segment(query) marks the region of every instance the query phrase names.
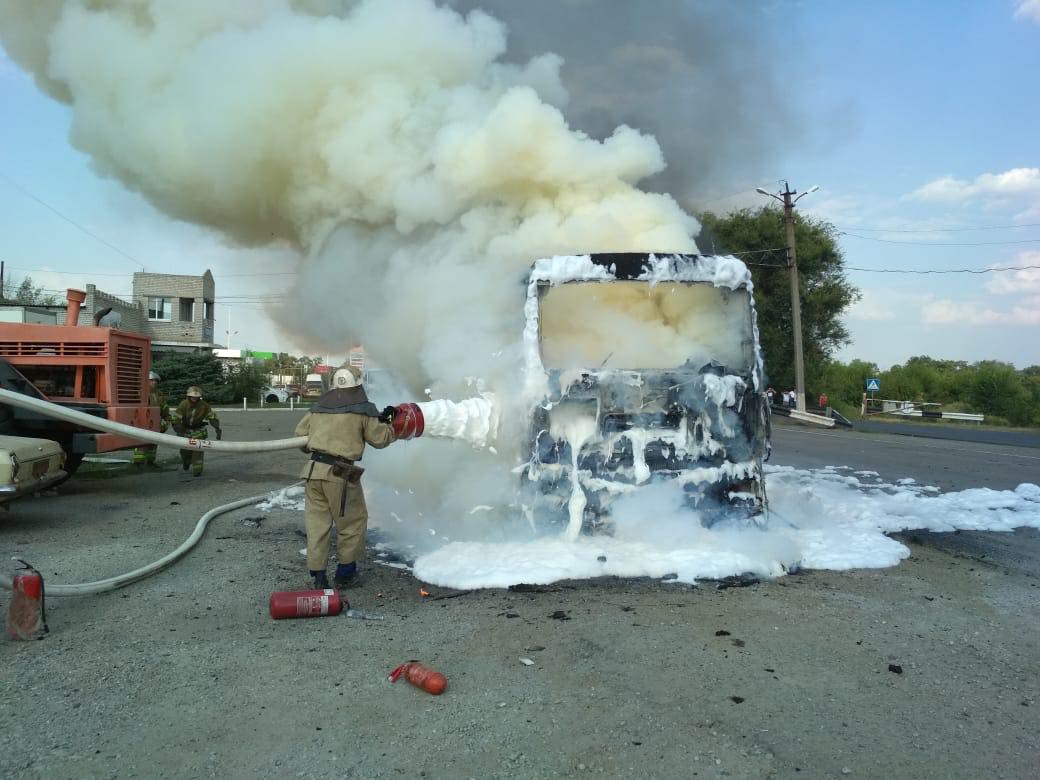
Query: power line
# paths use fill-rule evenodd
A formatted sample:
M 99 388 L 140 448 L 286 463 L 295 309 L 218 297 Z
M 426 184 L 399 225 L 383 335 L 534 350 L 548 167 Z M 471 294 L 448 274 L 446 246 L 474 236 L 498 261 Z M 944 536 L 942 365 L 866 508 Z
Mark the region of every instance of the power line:
M 853 226 L 847 227 L 838 225 L 834 226 L 843 231 L 850 230 L 868 232 L 897 233 L 926 233 L 965 232 L 1040 227 L 1040 223 L 1020 223 L 1012 225 L 996 225 L 965 227 L 927 228 L 901 228 L 903 229 L 873 227 Z
M 875 237 L 859 235 L 841 230 L 840 235 L 883 243 L 916 246 L 946 246 L 950 247 L 963 246 L 978 246 L 1011 245 L 1033 243 L 1040 243 L 1040 238 L 1010 241 L 978 242 L 935 242 L 913 241 L 904 241 L 885 239 Z
M 925 274 L 959 274 L 963 273 L 972 274 L 983 274 L 997 272 L 1027 270 L 1040 269 L 1040 265 L 1027 265 L 1029 266 L 1006 267 L 979 269 L 946 269 L 940 270 L 936 269 L 922 270 L 900 269 L 874 269 L 846 266 L 846 270 L 877 273 Z
M 879 269 L 848 266 L 843 266 L 843 270 L 877 273 L 922 274 L 984 274 L 998 272 L 1029 270 L 1035 270 L 1040 269 L 1040 265 L 1027 265 L 1023 266 L 999 267 L 979 269 L 930 269 L 924 270 L 902 269 Z M 750 262 L 745 265 L 769 268 L 786 268 L 786 265 L 771 263 L 758 263 Z
M 743 252 L 730 252 L 725 254 L 736 256 L 742 256 L 756 254 L 761 254 L 775 252 L 787 252 L 787 247 L 779 247 L 760 250 L 751 250 Z
M 145 265 L 134 257 L 78 223 L 41 199 L 0 171 L 0 178 L 29 198 L 41 205 L 82 232 L 126 258 L 144 269 Z
M 71 275 L 89 277 L 127 277 L 126 273 L 83 271 L 62 271 L 43 268 L 33 268 L 14 266 L 7 266 L 13 270 L 37 273 L 47 273 L 59 275 Z M 215 279 L 268 276 L 296 276 L 296 271 L 288 271 L 284 272 L 260 272 L 221 274 L 213 274 Z

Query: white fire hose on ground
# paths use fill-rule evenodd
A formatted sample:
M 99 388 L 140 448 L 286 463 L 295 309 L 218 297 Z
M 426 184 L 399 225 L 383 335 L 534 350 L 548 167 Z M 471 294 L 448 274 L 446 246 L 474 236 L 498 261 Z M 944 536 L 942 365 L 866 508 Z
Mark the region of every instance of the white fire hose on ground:
M 199 520 L 190 536 L 178 547 L 166 555 L 150 564 L 127 573 L 95 582 L 67 585 L 46 585 L 47 596 L 73 596 L 94 594 L 114 590 L 140 580 L 165 568 L 182 557 L 197 544 L 202 537 L 210 521 L 220 515 L 249 505 L 258 503 L 270 497 L 270 493 L 238 500 L 209 510 Z M 12 579 L 5 575 L 0 575 L 0 587 L 9 591 L 12 587 Z
M 201 440 L 164 434 L 101 418 L 8 390 L 0 389 L 0 402 L 34 411 L 46 416 L 77 424 L 87 428 L 127 435 L 143 441 L 184 449 L 205 449 L 227 452 L 266 452 L 301 448 L 307 443 L 307 437 L 251 442 L 232 442 Z M 95 582 L 69 585 L 47 585 L 47 595 L 56 596 L 86 595 L 113 590 L 133 583 L 163 569 L 182 557 L 199 542 L 211 520 L 222 514 L 263 501 L 269 494 L 241 499 L 212 509 L 201 517 L 190 536 L 176 549 L 152 563 L 124 574 Z M 10 590 L 13 582 L 9 576 L 0 575 L 0 588 Z

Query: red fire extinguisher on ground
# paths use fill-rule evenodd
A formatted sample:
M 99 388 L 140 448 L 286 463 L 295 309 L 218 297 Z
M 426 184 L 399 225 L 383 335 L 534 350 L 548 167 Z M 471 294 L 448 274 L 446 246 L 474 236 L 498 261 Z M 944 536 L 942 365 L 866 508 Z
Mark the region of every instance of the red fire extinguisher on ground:
M 12 592 L 6 619 L 6 629 L 10 639 L 19 640 L 42 639 L 49 630 L 46 622 L 45 611 L 45 594 L 43 577 L 34 567 L 20 559 L 16 559 L 23 567 L 12 577 Z
M 338 615 L 345 606 L 349 607 L 334 589 L 314 590 L 272 593 L 270 600 L 270 615 L 275 619 L 314 617 Z
M 388 681 L 393 683 L 403 675 L 409 683 L 431 694 L 436 695 L 443 693 L 447 686 L 447 680 L 444 675 L 421 663 L 413 660 L 399 666 L 389 674 Z

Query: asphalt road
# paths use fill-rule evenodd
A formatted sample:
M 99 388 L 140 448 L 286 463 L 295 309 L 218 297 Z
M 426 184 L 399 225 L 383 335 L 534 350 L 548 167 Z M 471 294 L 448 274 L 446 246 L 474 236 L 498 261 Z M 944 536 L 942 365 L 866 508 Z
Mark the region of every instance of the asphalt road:
M 774 417 L 772 463 L 803 468 L 817 468 L 829 465 L 847 465 L 857 469 L 876 471 L 888 483 L 910 476 L 922 485 L 933 485 L 945 492 L 983 487 L 1010 490 L 1025 482 L 1040 484 L 1040 451 L 1030 448 L 864 433 L 844 429 L 822 430 L 784 421 L 777 424 Z M 1040 530 L 1020 529 L 1012 533 L 946 533 L 914 532 L 897 535 L 903 541 L 930 547 L 963 558 L 990 562 L 1040 580 Z
M 0 778 L 358 777 L 545 778 L 597 775 L 617 777 L 1033 777 L 1040 752 L 1040 646 L 1036 532 L 903 535 L 912 556 L 888 570 L 812 571 L 736 589 L 607 578 L 525 589 L 454 592 L 428 586 L 427 598 L 410 572 L 364 561 L 362 584 L 349 594 L 354 605 L 386 614 L 385 622 L 339 618 L 273 622 L 266 612 L 271 591 L 297 589 L 306 582 L 298 511 L 249 509 L 218 517 L 197 548 L 168 570 L 114 593 L 47 600 L 51 634 L 41 642 L 0 642 Z M 160 447 L 166 469 L 137 475 L 122 467 L 76 478 L 42 498 L 18 503 L 0 517 L 0 561 L 18 555 L 34 562 L 51 582 L 80 582 L 116 574 L 147 562 L 181 543 L 204 510 L 292 483 L 304 456 L 294 452 L 233 457 L 208 454 L 202 479 L 183 478 L 175 452 Z M 775 463 L 796 466 L 845 465 L 956 489 L 1037 480 L 1037 451 L 776 426 Z M 229 441 L 289 436 L 299 413 L 220 413 Z M 450 688 L 440 698 L 385 680 L 390 668 L 416 657 L 447 673 Z M 373 475 L 388 467 L 375 453 L 364 461 Z
M 1032 448 L 939 439 L 927 439 L 850 431 L 845 429 L 818 429 L 773 418 L 773 463 L 806 468 L 815 468 L 830 465 L 847 465 L 859 469 L 877 471 L 886 482 L 909 476 L 924 484 L 934 485 L 946 491 L 985 486 L 998 489 L 1013 489 L 1023 482 L 1040 483 L 1040 451 Z
M 869 420 L 855 422 L 855 430 L 870 433 L 882 433 L 906 436 L 953 440 L 967 442 L 1005 445 L 1023 447 L 1040 448 L 1040 433 L 1033 432 L 952 426 L 941 423 L 920 423 L 922 424 Z

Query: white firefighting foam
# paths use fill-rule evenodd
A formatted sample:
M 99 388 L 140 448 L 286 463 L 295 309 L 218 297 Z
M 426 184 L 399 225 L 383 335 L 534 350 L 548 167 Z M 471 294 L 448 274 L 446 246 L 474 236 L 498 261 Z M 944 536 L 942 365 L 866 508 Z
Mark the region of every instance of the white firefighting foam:
M 904 479 L 892 484 L 848 474 L 845 466 L 811 470 L 767 466 L 767 486 L 772 511 L 762 528 L 732 521 L 705 528 L 682 504 L 681 487 L 675 483 L 655 483 L 635 497 L 624 495 L 614 505 L 615 536 L 581 536 L 572 540 L 557 534 L 496 543 L 451 541 L 415 560 L 414 573 L 423 581 L 443 587 L 464 588 L 506 587 L 518 583 L 543 584 L 564 579 L 581 579 L 602 576 L 668 578 L 685 583 L 745 574 L 773 578 L 797 568 L 843 570 L 857 568 L 880 568 L 895 565 L 910 554 L 909 548 L 886 534 L 904 530 L 952 531 L 957 530 L 1009 532 L 1017 528 L 1040 528 L 1040 486 L 1026 482 L 1012 491 L 978 488 L 946 493 Z M 274 494 L 271 503 L 260 508 L 304 508 L 301 492 Z M 372 523 L 414 522 L 408 518 L 381 518 L 374 514 Z
M 583 445 L 597 434 L 597 418 L 581 405 L 564 403 L 553 408 L 550 413 L 550 434 L 559 440 L 565 440 L 570 447 L 572 463 L 570 471 L 572 490 L 568 505 L 568 523 L 562 538 L 571 541 L 576 540 L 580 534 L 587 500 L 581 481 L 581 475 L 578 464 L 580 451 Z
M 653 485 L 629 503 L 625 495 L 614 505 L 615 537 L 585 536 L 571 542 L 557 536 L 502 544 L 453 542 L 415 560 L 415 575 L 429 584 L 458 588 L 503 587 L 520 582 L 542 584 L 559 580 L 605 576 L 662 578 L 673 574 L 677 583 L 744 574 L 766 577 L 780 576 L 794 568 L 825 569 L 880 568 L 894 565 L 911 553 L 904 545 L 885 534 L 914 529 L 938 531 L 968 530 L 1009 531 L 1019 527 L 1040 528 L 1040 486 L 1025 483 L 1012 492 L 982 488 L 938 495 L 928 486 L 867 483 L 830 469 L 813 471 L 771 466 L 766 480 L 772 513 L 762 529 L 733 522 L 702 528 L 693 514 L 683 509 L 680 488 L 672 482 Z
M 497 436 L 499 421 L 499 409 L 493 393 L 456 402 L 448 400 L 437 400 L 417 403 L 424 417 L 424 436 L 453 439 L 463 441 L 478 449 L 492 445 Z

